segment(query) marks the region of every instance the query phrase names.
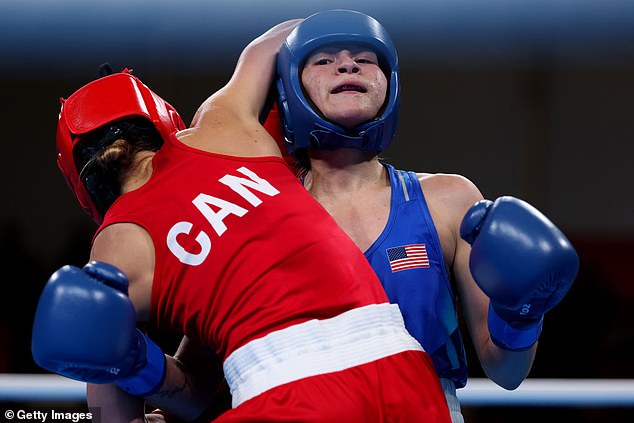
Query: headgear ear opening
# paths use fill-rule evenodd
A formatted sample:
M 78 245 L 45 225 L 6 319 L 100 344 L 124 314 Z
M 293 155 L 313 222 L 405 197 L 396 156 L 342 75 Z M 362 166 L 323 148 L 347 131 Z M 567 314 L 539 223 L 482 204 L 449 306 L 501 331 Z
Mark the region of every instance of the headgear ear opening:
M 278 91 L 278 105 L 286 140 L 286 147 L 290 154 L 296 155 L 295 151 L 300 148 L 315 147 L 321 149 L 353 148 L 365 151 L 382 151 L 390 144 L 396 131 L 400 101 L 400 83 L 397 53 L 390 36 L 382 25 L 372 17 L 356 11 L 337 9 L 317 13 L 306 18 L 291 32 L 282 46 L 277 58 L 277 72 L 276 87 Z M 318 48 L 334 44 L 350 44 L 352 43 L 366 46 L 376 52 L 382 67 L 386 73 L 389 85 L 386 100 L 379 116 L 370 122 L 365 123 L 349 131 L 323 118 L 313 108 L 304 93 L 300 77 L 303 64 L 309 55 Z

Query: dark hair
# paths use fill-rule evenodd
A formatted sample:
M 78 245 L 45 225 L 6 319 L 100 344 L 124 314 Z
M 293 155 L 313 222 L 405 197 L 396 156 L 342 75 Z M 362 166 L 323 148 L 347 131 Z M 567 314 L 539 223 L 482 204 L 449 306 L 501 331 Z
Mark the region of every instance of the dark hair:
M 122 183 L 134 160 L 136 153 L 143 151 L 157 151 L 163 144 L 162 138 L 152 123 L 144 118 L 136 117 L 115 122 L 110 125 L 98 129 L 82 137 L 73 150 L 75 164 L 79 172 L 80 179 L 94 202 L 99 212 L 103 215 L 121 193 Z

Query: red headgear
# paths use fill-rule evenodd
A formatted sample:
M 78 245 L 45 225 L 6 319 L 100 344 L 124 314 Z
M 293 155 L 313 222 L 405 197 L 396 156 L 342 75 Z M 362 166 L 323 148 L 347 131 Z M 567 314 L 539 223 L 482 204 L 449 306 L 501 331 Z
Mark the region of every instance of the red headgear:
M 168 103 L 152 91 L 126 69 L 124 71 L 95 80 L 82 87 L 65 100 L 61 99 L 62 105 L 58 122 L 56 139 L 57 155 L 57 163 L 68 184 L 84 210 L 100 225 L 103 218 L 81 180 L 74 159 L 73 150 L 82 135 L 115 121 L 134 116 L 144 117 L 153 123 L 164 141 L 173 133 L 186 127 L 178 112 Z

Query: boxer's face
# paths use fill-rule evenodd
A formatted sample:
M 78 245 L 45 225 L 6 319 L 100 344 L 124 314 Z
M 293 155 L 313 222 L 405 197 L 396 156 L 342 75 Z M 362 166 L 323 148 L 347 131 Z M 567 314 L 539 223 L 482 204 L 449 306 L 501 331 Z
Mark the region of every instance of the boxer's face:
M 301 76 L 301 81 L 307 95 L 321 114 L 327 119 L 347 129 L 355 127 L 376 117 L 385 100 L 388 85 L 386 77 L 378 64 L 377 54 L 369 50 L 358 48 L 348 48 L 327 47 L 318 50 L 309 56 L 304 66 Z

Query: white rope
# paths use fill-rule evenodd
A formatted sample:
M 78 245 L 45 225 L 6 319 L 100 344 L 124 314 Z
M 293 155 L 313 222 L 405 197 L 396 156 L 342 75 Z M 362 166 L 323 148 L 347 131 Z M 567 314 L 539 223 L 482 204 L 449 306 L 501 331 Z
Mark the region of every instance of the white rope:
M 457 390 L 457 394 L 462 406 L 512 406 L 535 407 L 625 407 L 634 408 L 634 379 L 526 379 L 518 389 L 511 391 L 504 390 L 487 379 L 471 378 L 465 388 Z M 85 402 L 86 384 L 55 375 L 47 374 L 0 374 L 0 402 L 29 402 L 40 401 L 54 403 Z
M 11 402 L 41 401 L 62 403 L 69 402 L 85 402 L 86 394 L 86 384 L 53 374 L 0 374 L 0 401 Z
M 507 391 L 487 379 L 469 379 L 467 387 L 457 391 L 458 397 L 463 406 L 507 406 L 548 407 L 552 406 L 563 407 L 634 407 L 634 379 L 529 379 L 522 383 L 515 391 Z

